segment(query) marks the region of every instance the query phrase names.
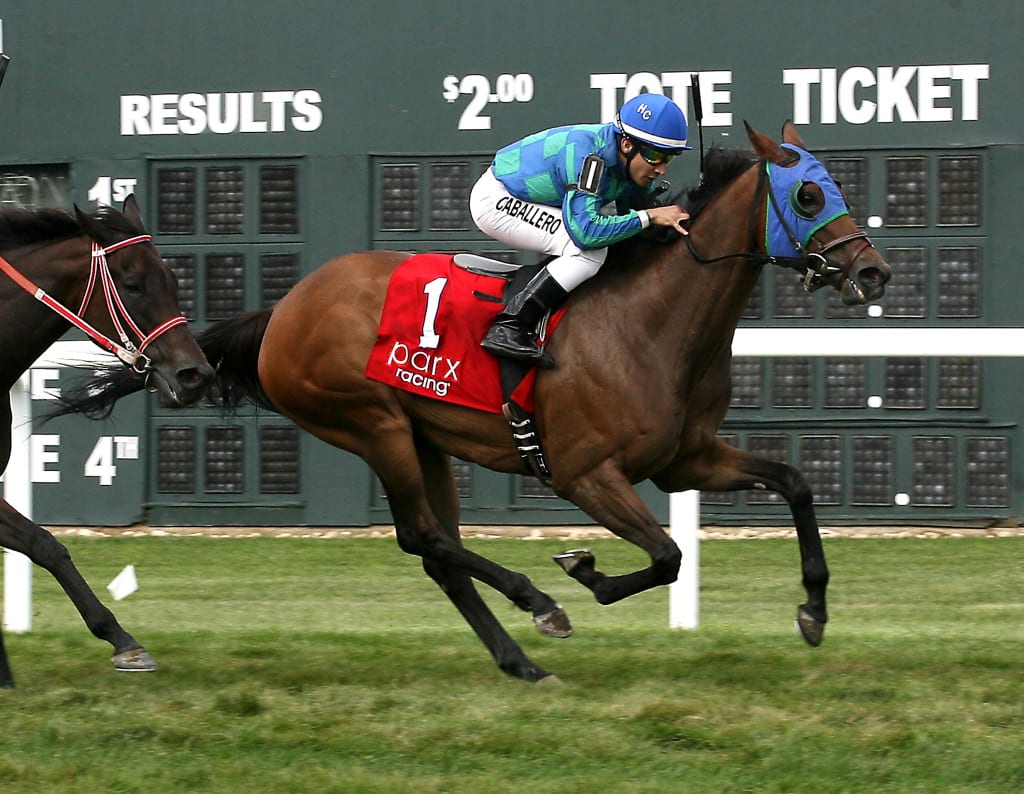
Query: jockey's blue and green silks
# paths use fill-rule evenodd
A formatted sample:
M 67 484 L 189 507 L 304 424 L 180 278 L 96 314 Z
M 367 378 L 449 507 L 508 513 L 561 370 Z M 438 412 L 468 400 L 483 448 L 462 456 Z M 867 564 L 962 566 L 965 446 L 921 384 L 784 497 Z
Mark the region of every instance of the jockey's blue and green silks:
M 495 175 L 515 197 L 544 205 L 561 207 L 566 230 L 576 245 L 583 249 L 605 248 L 638 232 L 642 227 L 640 216 L 632 209 L 623 215 L 609 216 L 601 214 L 601 208 L 607 203 L 640 195 L 645 191 L 631 183 L 619 162 L 614 124 L 562 126 L 537 133 L 507 146 L 497 152 L 492 165 Z M 597 194 L 569 188 L 577 182 L 585 158 L 592 154 L 599 156 L 606 165 Z
M 781 144 L 784 148 L 789 149 L 799 156 L 799 161 L 792 166 L 786 167 L 771 163 L 767 165 L 771 190 L 778 215 L 769 197 L 766 215 L 766 252 L 773 256 L 797 256 L 804 253 L 794 246 L 789 231 L 805 247 L 815 232 L 838 217 L 850 213 L 847 204 L 839 188 L 823 164 L 807 151 L 791 144 Z M 825 201 L 824 208 L 812 218 L 808 218 L 806 212 L 798 212 L 791 199 L 795 194 L 794 188 L 803 182 L 814 182 L 823 191 Z

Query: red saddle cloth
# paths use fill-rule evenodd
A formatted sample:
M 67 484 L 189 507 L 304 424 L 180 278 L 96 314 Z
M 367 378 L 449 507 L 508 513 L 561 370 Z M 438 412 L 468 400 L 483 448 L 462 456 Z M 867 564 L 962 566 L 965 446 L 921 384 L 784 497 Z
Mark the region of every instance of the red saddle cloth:
M 507 282 L 504 278 L 471 272 L 453 263 L 453 254 L 414 254 L 398 267 L 390 278 L 377 338 L 365 369 L 365 375 L 369 378 L 418 395 L 493 413 L 502 413 L 503 398 L 498 359 L 480 348 L 480 342 L 503 306 L 503 291 Z M 533 387 L 537 369 L 531 369 L 512 394 L 515 400 L 525 411 L 534 412 Z M 552 333 L 562 312 L 552 316 L 546 333 Z

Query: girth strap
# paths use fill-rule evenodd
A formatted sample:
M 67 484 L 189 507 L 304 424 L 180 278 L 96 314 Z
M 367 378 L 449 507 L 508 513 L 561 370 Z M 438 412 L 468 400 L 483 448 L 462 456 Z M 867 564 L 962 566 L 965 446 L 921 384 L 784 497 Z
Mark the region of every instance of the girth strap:
M 510 400 L 502 405 L 502 411 L 510 426 L 518 454 L 536 478 L 545 485 L 551 485 L 551 475 L 546 463 L 535 426 L 534 417 L 521 408 L 514 401 Z

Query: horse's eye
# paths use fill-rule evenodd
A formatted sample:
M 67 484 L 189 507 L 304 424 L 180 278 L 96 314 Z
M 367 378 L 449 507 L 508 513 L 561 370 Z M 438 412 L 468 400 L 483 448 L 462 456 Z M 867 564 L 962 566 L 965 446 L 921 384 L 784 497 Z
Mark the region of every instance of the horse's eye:
M 130 279 L 122 282 L 121 286 L 124 292 L 131 295 L 138 295 L 142 293 L 141 283 L 138 280 Z
M 802 181 L 794 184 L 790 192 L 790 204 L 798 216 L 808 220 L 813 220 L 824 208 L 824 195 L 819 187 L 815 183 Z

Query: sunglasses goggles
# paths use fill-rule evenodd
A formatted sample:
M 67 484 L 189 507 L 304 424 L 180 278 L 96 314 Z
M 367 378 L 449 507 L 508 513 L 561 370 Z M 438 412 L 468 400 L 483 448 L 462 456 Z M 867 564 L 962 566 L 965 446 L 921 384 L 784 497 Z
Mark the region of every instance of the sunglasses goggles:
M 653 166 L 666 165 L 672 161 L 677 155 L 677 153 L 651 147 L 632 139 L 638 153 L 644 161 Z

